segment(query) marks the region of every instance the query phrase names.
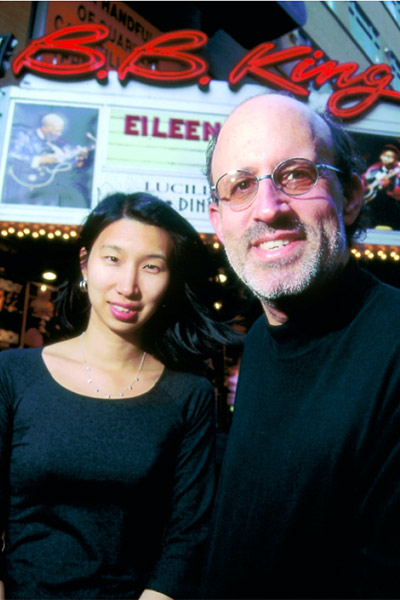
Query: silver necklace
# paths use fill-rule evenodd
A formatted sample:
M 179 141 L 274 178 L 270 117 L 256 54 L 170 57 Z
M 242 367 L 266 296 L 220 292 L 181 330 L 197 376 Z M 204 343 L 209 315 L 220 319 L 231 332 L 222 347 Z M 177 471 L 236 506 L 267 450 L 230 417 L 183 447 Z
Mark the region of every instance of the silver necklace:
M 104 393 L 105 397 L 109 399 L 113 397 L 124 397 L 125 393 L 133 389 L 134 384 L 139 381 L 139 375 L 142 370 L 146 356 L 146 352 L 143 352 L 139 367 L 137 372 L 131 383 L 120 392 L 118 393 L 109 394 Z M 83 359 L 84 367 L 88 375 L 87 382 L 94 386 L 96 393 L 101 394 L 102 393 L 99 387 L 94 381 L 91 375 L 91 368 L 86 359 L 83 346 L 83 338 L 86 332 L 83 332 L 80 337 L 80 347 Z

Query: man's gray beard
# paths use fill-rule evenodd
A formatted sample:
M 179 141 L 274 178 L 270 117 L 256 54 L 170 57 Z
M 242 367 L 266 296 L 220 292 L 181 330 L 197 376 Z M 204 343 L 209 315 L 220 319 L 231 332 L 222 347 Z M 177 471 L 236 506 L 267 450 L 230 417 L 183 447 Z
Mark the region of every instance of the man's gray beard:
M 265 263 L 265 277 L 260 282 L 254 281 L 254 275 L 247 273 L 246 264 L 235 260 L 235 252 L 231 252 L 225 247 L 226 255 L 231 266 L 242 281 L 263 303 L 269 304 L 281 299 L 302 294 L 318 281 L 323 282 L 335 272 L 341 262 L 347 244 L 343 223 L 337 230 L 334 240 L 330 240 L 324 230 L 321 235 L 321 245 L 316 253 L 312 253 L 302 260 L 306 262 L 300 261 L 290 280 L 267 283 L 269 274 L 292 263 L 293 258 L 283 259 L 273 264 Z M 255 238 L 257 234 L 257 225 L 252 235 L 248 234 L 246 238 Z M 301 225 L 307 236 L 308 227 Z M 265 226 L 259 227 L 265 234 Z M 246 244 L 251 240 L 245 239 Z

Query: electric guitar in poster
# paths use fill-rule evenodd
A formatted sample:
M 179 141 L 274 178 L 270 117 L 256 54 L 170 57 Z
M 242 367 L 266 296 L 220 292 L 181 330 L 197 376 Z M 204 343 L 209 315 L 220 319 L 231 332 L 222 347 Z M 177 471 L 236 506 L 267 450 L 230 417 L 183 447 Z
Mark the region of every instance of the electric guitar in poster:
M 8 173 L 17 184 L 31 189 L 45 187 L 51 184 L 59 173 L 67 172 L 75 168 L 79 168 L 87 158 L 89 153 L 95 149 L 96 145 L 96 138 L 89 133 L 85 135 L 94 142 L 86 146 L 78 146 L 71 148 L 62 148 L 51 142 L 47 142 L 47 149 L 41 155 L 48 154 L 52 157 L 52 163 L 39 165 L 36 169 L 25 163 L 15 161 L 8 169 Z

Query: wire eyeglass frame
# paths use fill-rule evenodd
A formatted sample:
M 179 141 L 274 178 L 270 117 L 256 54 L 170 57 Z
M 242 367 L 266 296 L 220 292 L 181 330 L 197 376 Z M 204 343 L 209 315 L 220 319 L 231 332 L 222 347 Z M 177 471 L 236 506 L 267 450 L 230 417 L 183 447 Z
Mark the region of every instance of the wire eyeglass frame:
M 261 176 L 257 176 L 247 169 L 242 169 L 229 171 L 218 178 L 216 184 L 211 186 L 212 195 L 218 201 L 229 207 L 233 210 L 240 211 L 249 206 L 253 201 L 259 189 L 259 182 L 265 179 L 270 179 L 277 190 L 282 192 L 289 197 L 299 197 L 311 191 L 317 184 L 321 175 L 320 170 L 325 169 L 339 173 L 343 172 L 336 167 L 323 163 L 315 163 L 309 159 L 298 157 L 285 159 L 276 165 L 271 174 Z M 247 179 L 237 180 L 237 184 L 249 182 L 255 184 L 253 189 L 249 190 L 249 195 L 241 202 L 234 202 L 230 199 L 223 199 L 218 192 L 218 187 L 221 181 L 228 176 L 232 176 L 236 174 L 248 175 Z M 309 169 L 310 181 L 310 185 L 298 192 L 290 192 L 285 189 L 293 180 L 283 184 L 276 179 L 277 175 L 286 175 L 290 176 L 295 174 L 296 168 L 291 169 L 290 166 L 297 167 L 300 172 L 301 167 Z M 289 167 L 285 172 L 285 166 Z

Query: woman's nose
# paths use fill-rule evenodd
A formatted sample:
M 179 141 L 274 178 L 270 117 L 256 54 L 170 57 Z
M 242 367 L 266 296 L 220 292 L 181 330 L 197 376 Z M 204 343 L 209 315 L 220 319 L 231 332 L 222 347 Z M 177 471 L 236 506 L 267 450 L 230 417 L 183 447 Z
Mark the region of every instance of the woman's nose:
M 140 293 L 138 277 L 136 270 L 126 268 L 120 271 L 116 287 L 118 293 L 127 297 L 139 295 L 137 294 Z

